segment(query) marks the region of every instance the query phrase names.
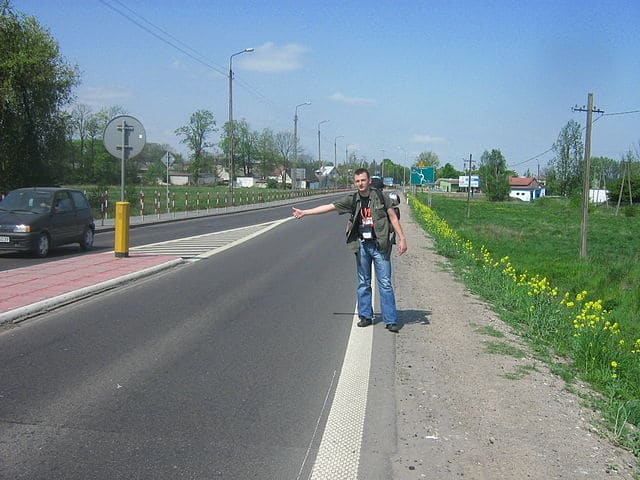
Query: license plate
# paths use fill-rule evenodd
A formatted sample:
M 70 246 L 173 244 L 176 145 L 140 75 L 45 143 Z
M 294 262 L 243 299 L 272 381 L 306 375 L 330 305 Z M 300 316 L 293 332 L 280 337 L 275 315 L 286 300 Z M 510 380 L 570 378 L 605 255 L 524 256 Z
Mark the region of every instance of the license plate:
M 9 243 L 10 241 L 10 237 L 6 236 L 0 236 L 0 243 Z

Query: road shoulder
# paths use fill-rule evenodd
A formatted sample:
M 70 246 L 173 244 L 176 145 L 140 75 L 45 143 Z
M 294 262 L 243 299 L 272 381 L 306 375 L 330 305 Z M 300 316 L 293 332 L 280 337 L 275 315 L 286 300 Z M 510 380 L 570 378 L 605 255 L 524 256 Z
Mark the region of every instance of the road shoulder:
M 396 343 L 396 366 L 397 452 L 391 459 L 394 479 L 433 478 L 512 479 L 591 478 L 634 479 L 635 457 L 628 451 L 615 447 L 591 425 L 597 414 L 582 406 L 579 397 L 567 391 L 563 382 L 532 356 L 487 304 L 467 291 L 447 268 L 448 261 L 434 252 L 432 241 L 413 220 L 408 207 L 403 204 L 402 221 L 410 250 L 399 258 L 394 252 L 394 282 L 401 326 Z M 487 345 L 497 342 L 511 347 L 523 355 L 491 354 Z M 496 338 L 486 333 L 493 330 L 502 332 L 506 337 Z

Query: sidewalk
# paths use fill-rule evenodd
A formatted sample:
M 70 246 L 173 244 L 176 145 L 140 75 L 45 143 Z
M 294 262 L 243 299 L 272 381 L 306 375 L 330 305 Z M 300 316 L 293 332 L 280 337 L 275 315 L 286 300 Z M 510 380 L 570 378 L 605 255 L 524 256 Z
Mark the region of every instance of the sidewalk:
M 0 272 L 0 324 L 14 322 L 61 305 L 132 280 L 146 276 L 181 263 L 183 259 L 173 256 L 153 256 L 133 255 L 123 258 L 115 257 L 113 251 L 79 256 L 37 265 Z

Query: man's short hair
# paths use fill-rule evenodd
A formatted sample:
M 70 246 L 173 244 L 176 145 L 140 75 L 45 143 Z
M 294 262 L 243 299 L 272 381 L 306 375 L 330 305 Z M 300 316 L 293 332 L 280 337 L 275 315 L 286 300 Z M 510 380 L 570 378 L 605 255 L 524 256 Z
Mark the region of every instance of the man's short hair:
M 356 170 L 355 171 L 353 175 L 354 175 L 354 178 L 357 175 L 366 174 L 368 178 L 370 178 L 370 174 L 367 168 L 360 168 Z

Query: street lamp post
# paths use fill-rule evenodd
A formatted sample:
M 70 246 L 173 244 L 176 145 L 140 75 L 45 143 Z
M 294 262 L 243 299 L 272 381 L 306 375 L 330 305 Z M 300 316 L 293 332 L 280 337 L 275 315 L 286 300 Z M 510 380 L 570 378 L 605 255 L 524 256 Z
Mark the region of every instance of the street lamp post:
M 232 54 L 229 59 L 229 72 L 228 76 L 229 84 L 229 113 L 228 117 L 229 123 L 229 164 L 230 168 L 229 177 L 229 185 L 231 194 L 233 192 L 234 174 L 233 144 L 234 139 L 233 110 L 232 81 L 233 79 L 232 62 L 233 57 L 244 53 L 253 52 L 255 48 L 246 48 L 243 50 Z
M 297 167 L 297 142 L 298 144 L 297 135 L 297 119 L 298 121 L 297 109 L 302 106 L 311 105 L 311 101 L 306 102 L 302 103 L 295 106 L 294 121 L 294 133 L 293 137 L 294 149 L 294 161 Z M 286 180 L 286 165 L 284 165 L 285 169 L 284 175 L 285 175 L 283 184 Z M 293 177 L 292 179 L 292 189 L 293 187 Z M 286 187 L 286 183 L 284 186 Z
M 320 138 L 321 140 L 320 126 L 321 124 L 329 122 L 329 120 L 324 120 L 318 123 L 318 161 L 320 165 L 320 167 L 322 167 L 321 154 L 321 147 Z
M 345 136 L 341 135 L 340 136 L 336 136 L 334 139 L 334 166 L 336 170 L 338 179 L 336 182 L 336 189 L 338 185 L 338 181 L 340 180 L 340 173 L 338 168 L 337 157 L 337 139 L 340 138 L 345 138 L 343 137 Z
M 407 154 L 406 149 L 400 146 L 398 146 L 397 149 L 402 150 L 404 153 L 403 175 L 403 186 L 406 186 L 406 168 L 407 168 L 406 164 L 407 158 Z
M 349 144 L 347 145 L 345 145 L 345 164 L 348 163 L 348 148 L 354 145 Z
M 334 139 L 334 163 L 337 169 L 338 164 L 337 163 L 337 139 L 340 138 L 344 138 L 343 134 L 339 136 L 336 136 Z

